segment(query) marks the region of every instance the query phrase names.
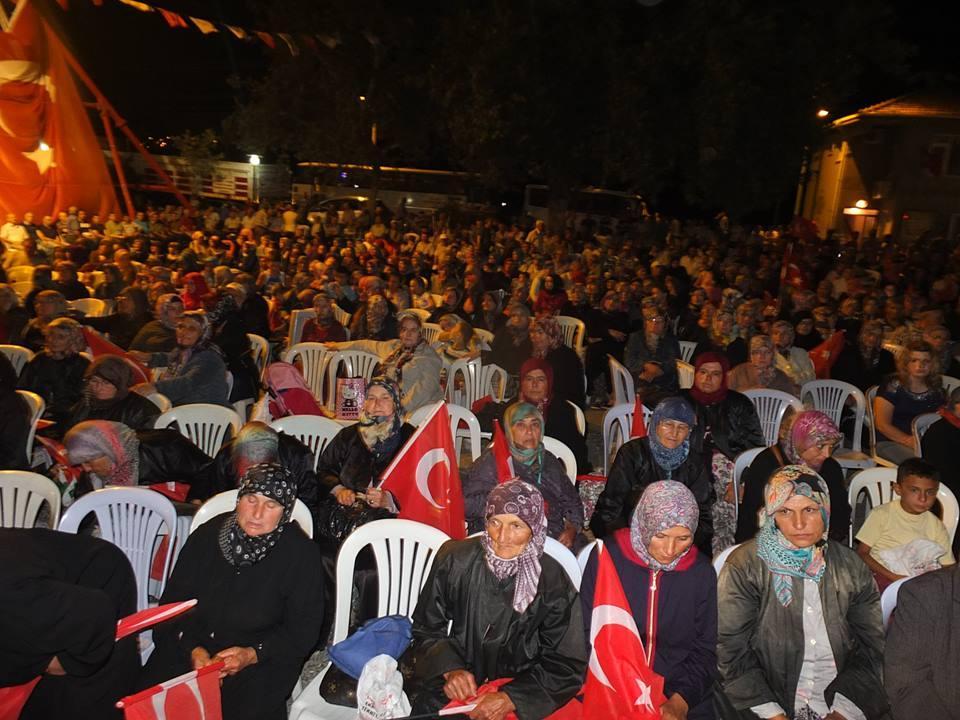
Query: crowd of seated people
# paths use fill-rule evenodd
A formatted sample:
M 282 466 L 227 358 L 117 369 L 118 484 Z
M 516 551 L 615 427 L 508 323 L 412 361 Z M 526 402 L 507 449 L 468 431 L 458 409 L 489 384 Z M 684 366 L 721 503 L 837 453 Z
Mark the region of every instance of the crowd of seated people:
M 487 680 L 514 679 L 482 700 L 471 718 L 546 717 L 577 697 L 588 669 L 601 550 L 588 549 L 580 592 L 545 549 L 547 537 L 576 552 L 599 538 L 617 570 L 650 665 L 664 680 L 662 718 L 912 718 L 919 701 L 904 677 L 922 677 L 932 718 L 951 717 L 953 681 L 888 669 L 893 656 L 938 674 L 956 651 L 948 642 L 932 660 L 913 647 L 920 632 L 943 636 L 909 604 L 884 646 L 877 585 L 928 572 L 939 578 L 957 572 L 937 492 L 956 489 L 949 434 L 960 426 L 960 398 L 945 385 L 960 367 L 951 338 L 960 333 L 960 256 L 934 237 L 922 251 L 880 238 L 797 239 L 802 279 L 781 288 L 782 235 L 650 216 L 627 234 L 606 237 L 583 225 L 556 233 L 484 219 L 460 228 L 440 214 L 422 227 L 378 209 L 309 215 L 286 206 L 238 208 L 227 204 L 196 209 L 159 208 L 104 224 L 71 211 L 41 227 L 12 217 L 0 230 L 4 273 L 30 266 L 30 287 L 0 283 L 0 340 L 34 352 L 19 371 L 4 357 L 0 363 L 3 468 L 57 473 L 38 446 L 25 448 L 32 416 L 20 388 L 44 400 L 44 439 L 62 442 L 68 462 L 83 473 L 70 499 L 103 486 L 186 485 L 185 505 L 195 507 L 223 490 L 239 489 L 236 507 L 189 536 L 161 600 L 200 598 L 198 609 L 156 634 L 156 651 L 131 690 L 222 659 L 224 718 L 280 718 L 306 657 L 325 644 L 333 616 L 336 556 L 347 534 L 367 521 L 394 518 L 402 509 L 378 479 L 414 432 L 413 413 L 449 396 L 444 369 L 464 359 L 503 368 L 507 385 L 474 407 L 486 432 L 500 419 L 516 479 L 502 484 L 493 449 L 463 463 L 461 478 L 469 537 L 441 547 L 413 617 L 409 695 L 416 713 L 434 712 L 451 700 L 468 700 Z M 264 396 L 247 333 L 267 339 L 275 361 L 289 345 L 295 310 L 312 313 L 296 340 L 378 356 L 358 423 L 345 424 L 317 457 L 300 439 L 250 421 L 211 457 L 176 429 L 155 429 L 158 393 L 175 407 L 199 402 L 224 406 Z M 878 387 L 870 409 L 878 459 L 900 465 L 892 496 L 856 534 L 858 550 L 846 547 L 851 521 L 848 471 L 832 455 L 852 432 L 818 409 L 786 412 L 770 448 L 748 391 L 772 389 L 797 397 L 813 377 L 841 380 L 863 392 Z M 652 413 L 645 436 L 623 439 L 591 516 L 545 436 L 571 449 L 580 475 L 601 464 L 577 424 L 585 412 L 609 405 L 608 355 L 627 366 L 639 399 Z M 355 578 L 362 620 L 376 612 L 377 565 L 369 553 L 358 557 Z M 906 598 L 922 606 L 953 597 L 952 582 L 923 579 Z M 313 515 L 312 544 L 291 519 L 296 499 Z M 942 417 L 917 448 L 912 421 L 934 411 Z M 682 342 L 693 345 L 691 387 L 678 374 Z M 577 344 L 564 339 L 565 317 L 584 323 Z M 735 482 L 735 459 L 752 448 L 760 452 Z M 76 675 L 76 666 L 49 658 L 41 671 Z M 94 351 L 93 335 L 115 345 L 117 354 Z M 736 544 L 718 575 L 710 561 Z M 424 336 L 426 322 L 441 326 L 437 343 Z M 0 584 L 0 609 L 17 598 Z M 95 299 L 112 305 L 102 314 L 88 310 Z

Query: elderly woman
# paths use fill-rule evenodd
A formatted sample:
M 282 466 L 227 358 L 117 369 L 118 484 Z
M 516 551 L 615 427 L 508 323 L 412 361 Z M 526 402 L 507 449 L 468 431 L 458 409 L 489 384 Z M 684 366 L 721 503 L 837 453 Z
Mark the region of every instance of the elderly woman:
M 390 304 L 383 295 L 375 294 L 368 297 L 364 306 L 357 311 L 351 319 L 351 337 L 361 340 L 386 341 L 396 336 L 397 332 L 397 324 L 391 314 Z
M 190 612 L 153 630 L 156 647 L 143 673 L 142 686 L 148 686 L 221 660 L 226 664 L 220 671 L 223 720 L 280 720 L 286 717 L 286 700 L 292 690 L 304 662 L 319 640 L 324 598 L 318 548 L 291 519 L 297 492 L 288 472 L 279 465 L 261 464 L 250 467 L 242 478 L 235 510 L 207 521 L 188 537 L 165 589 L 161 604 L 197 598 L 197 606 Z
M 184 310 L 182 299 L 174 293 L 164 293 L 157 298 L 154 308 L 154 319 L 146 323 L 137 333 L 127 349 L 146 353 L 159 352 L 170 352 L 176 348 L 176 327 Z
M 109 334 L 111 341 L 120 347 L 125 349 L 129 348 L 133 340 L 150 319 L 148 302 L 146 293 L 141 288 L 128 288 L 116 296 L 117 309 L 116 313 L 103 317 L 85 317 L 80 321 L 85 325 L 89 326 L 100 332 Z
M 34 351 L 39 351 L 44 345 L 46 327 L 55 319 L 68 316 L 68 308 L 64 296 L 56 290 L 44 290 L 37 294 L 34 303 L 36 316 L 23 327 L 21 340 L 17 343 L 23 345 Z
M 882 685 L 883 641 L 879 595 L 869 569 L 850 548 L 827 537 L 831 505 L 827 488 L 817 473 L 807 466 L 789 465 L 775 472 L 766 485 L 762 528 L 758 536 L 733 551 L 720 574 L 718 590 L 719 624 L 717 648 L 722 691 L 719 695 L 724 720 L 738 720 L 757 717 L 783 720 L 877 718 L 886 717 L 887 705 Z
M 858 334 L 852 338 L 848 335 L 846 342 L 830 372 L 830 378 L 850 383 L 865 392 L 870 387 L 881 384 L 887 375 L 894 373 L 896 369 L 896 360 L 893 354 L 882 347 L 883 325 L 881 321 L 866 321 L 861 326 Z
M 735 366 L 730 372 L 728 378 L 728 384 L 730 388 L 742 392 L 746 390 L 768 388 L 782 391 L 799 397 L 800 388 L 782 371 L 777 368 L 774 363 L 775 348 L 772 339 L 765 335 L 754 335 L 749 342 L 749 361 Z
M 62 317 L 50 322 L 44 329 L 44 348 L 23 368 L 19 380 L 19 388 L 35 392 L 44 399 L 46 406 L 44 417 L 61 423 L 70 418 L 71 408 L 82 398 L 84 374 L 90 361 L 79 354 L 86 346 L 80 325 L 73 319 Z
M 762 509 L 764 488 L 771 475 L 779 468 L 788 464 L 804 466 L 819 474 L 829 490 L 832 513 L 832 523 L 828 528 L 830 537 L 842 543 L 847 540 L 851 512 L 845 488 L 843 471 L 838 462 L 830 456 L 842 439 L 842 435 L 829 417 L 819 411 L 806 411 L 796 414 L 789 411 L 781 424 L 779 442 L 758 454 L 741 478 L 742 503 L 738 517 L 735 538 L 737 542 L 743 542 L 755 536 L 758 528 L 759 513 Z
M 338 343 L 329 343 L 328 347 L 334 350 L 353 349 L 372 353 L 380 356 L 379 373 L 400 385 L 402 405 L 407 412 L 413 412 L 419 408 L 443 400 L 443 391 L 440 384 L 441 359 L 434 349 L 426 342 L 421 333 L 422 321 L 418 314 L 408 311 L 399 314 L 399 339 L 382 341 L 370 340 L 360 340 Z
M 568 547 L 573 547 L 584 522 L 582 503 L 561 462 L 544 448 L 542 441 L 544 422 L 543 416 L 536 406 L 525 402 L 518 402 L 508 407 L 504 415 L 505 435 L 516 476 L 538 488 L 547 503 L 548 534 Z M 486 498 L 491 489 L 500 481 L 494 449 L 489 447 L 465 473 L 463 481 L 463 491 L 468 531 L 477 533 L 483 526 Z
M 585 408 L 585 395 L 584 368 L 575 350 L 564 344 L 562 331 L 555 317 L 540 317 L 531 321 L 529 332 L 533 357 L 545 360 L 553 369 L 557 382 L 556 394 L 559 401 L 569 400 L 581 408 Z
M 309 320 L 305 323 L 301 337 L 301 342 L 338 342 L 347 340 L 345 328 L 336 320 L 333 310 L 333 299 L 325 292 L 320 292 L 314 298 L 312 306 L 315 314 L 314 318 Z
M 881 385 L 874 400 L 874 415 L 876 423 L 876 451 L 879 456 L 898 464 L 915 455 L 919 449 L 914 446 L 912 431 L 912 420 L 920 414 L 937 412 L 946 402 L 938 363 L 929 344 L 923 341 L 911 341 L 897 357 L 897 373 Z
M 84 377 L 83 397 L 71 410 L 69 418 L 60 432 L 64 433 L 76 424 L 89 419 L 107 420 L 121 423 L 134 430 L 151 430 L 161 411 L 153 402 L 137 393 L 130 392 L 134 377 L 134 371 L 129 361 L 117 355 L 104 355 L 94 360 L 86 370 Z
M 710 476 L 703 458 L 691 445 L 689 437 L 696 424 L 696 415 L 687 401 L 678 397 L 670 397 L 660 402 L 655 409 L 651 419 L 653 434 L 628 441 L 618 451 L 603 491 L 598 499 L 590 524 L 591 529 L 596 537 L 601 538 L 613 533 L 617 529 L 628 526 L 637 502 L 648 485 L 659 480 L 676 480 L 689 488 L 696 498 L 699 509 L 699 523 L 694 541 L 702 552 L 710 556 L 713 531 L 711 508 L 714 497 Z
M 748 351 L 747 342 L 738 335 L 733 313 L 725 309 L 720 309 L 715 312 L 710 322 L 709 340 L 706 346 L 697 345 L 696 353 L 708 350 L 724 354 L 727 358 L 731 366 L 736 366 L 748 360 Z M 703 309 L 708 310 L 709 305 Z
M 212 494 L 209 467 L 212 459 L 175 429 L 160 429 L 135 431 L 120 423 L 103 420 L 87 420 L 76 425 L 66 435 L 64 441 L 71 465 L 80 465 L 87 474 L 91 489 L 105 485 L 132 486 L 172 482 L 184 483 L 189 486 L 187 500 L 204 500 Z
M 694 384 L 685 394 L 697 415 L 697 427 L 691 438 L 691 446 L 710 463 L 716 501 L 713 508 L 714 533 L 713 550 L 715 554 L 733 544 L 736 525 L 736 505 L 740 500 L 733 495 L 733 474 L 735 458 L 744 451 L 765 445 L 759 417 L 753 404 L 746 396 L 727 387 L 728 360 L 722 353 L 706 352 L 698 355 L 695 361 Z
M 474 332 L 469 323 L 459 316 L 454 314 L 444 314 L 439 321 L 441 331 L 434 346 L 441 355 L 451 363 L 463 358 L 476 355 L 481 348 L 481 340 Z
M 642 310 L 643 323 L 641 328 L 631 333 L 628 337 L 624 352 L 624 363 L 637 379 L 637 391 L 647 406 L 652 406 L 668 395 L 677 393 L 678 383 L 676 362 L 680 357 L 679 343 L 666 326 L 667 317 L 659 306 L 653 303 L 647 303 Z
M 470 716 L 501 720 L 510 712 L 523 719 L 543 719 L 572 699 L 582 686 L 587 657 L 582 628 L 581 607 L 574 587 L 560 565 L 543 551 L 547 528 L 543 498 L 536 488 L 517 479 L 495 487 L 487 498 L 484 511 L 485 531 L 481 536 L 443 544 L 424 585 L 413 618 L 413 643 L 407 653 L 415 672 L 414 682 L 407 689 L 412 701 L 412 715 L 435 713 L 451 700 L 469 700 L 484 683 L 510 677 L 510 681 L 496 691 L 482 694 Z
M 804 383 L 816 379 L 816 375 L 813 363 L 807 351 L 794 345 L 795 332 L 792 324 L 784 320 L 773 322 L 770 329 L 770 335 L 775 348 L 775 366 L 785 374 L 796 385 L 802 387 Z
M 147 353 L 131 352 L 137 359 L 148 363 L 150 367 L 165 367 L 162 377 L 153 384 L 140 385 L 136 388 L 143 394 L 159 392 L 168 397 L 174 406 L 193 403 L 205 403 L 226 405 L 228 397 L 227 368 L 220 350 L 211 342 L 212 330 L 210 321 L 204 311 L 188 311 L 181 316 L 176 327 L 177 348 L 169 353 Z
M 713 709 L 713 688 L 716 668 L 717 614 L 716 576 L 709 558 L 692 545 L 700 514 L 696 499 L 687 487 L 675 481 L 659 481 L 648 486 L 641 497 L 628 528 L 619 529 L 604 544 L 622 585 L 644 647 L 649 650 L 652 669 L 664 678 L 664 691 L 667 701 L 660 707 L 661 717 L 668 719 L 711 720 L 715 717 Z M 585 568 L 580 588 L 586 636 L 591 637 L 590 630 L 598 570 L 598 554 L 594 549 Z

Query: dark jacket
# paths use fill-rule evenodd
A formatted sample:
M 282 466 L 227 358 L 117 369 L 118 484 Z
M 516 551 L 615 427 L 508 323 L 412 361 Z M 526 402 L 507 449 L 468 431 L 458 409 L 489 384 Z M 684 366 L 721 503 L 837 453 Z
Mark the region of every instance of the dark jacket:
M 172 351 L 176 346 L 175 330 L 166 327 L 157 320 L 151 320 L 141 327 L 130 343 L 127 349 L 151 353 Z
M 654 461 L 648 438 L 638 438 L 629 441 L 620 447 L 609 473 L 605 487 L 597 501 L 589 527 L 597 538 L 602 538 L 622 527 L 628 527 L 637 503 L 646 487 L 653 482 L 668 479 L 665 471 Z M 713 532 L 711 508 L 715 498 L 709 472 L 702 457 L 691 447 L 687 458 L 672 474 L 670 479 L 683 483 L 692 491 L 698 502 L 700 518 L 695 537 L 695 544 L 709 557 Z
M 481 361 L 484 365 L 495 364 L 501 367 L 511 376 L 519 375 L 521 364 L 532 355 L 532 343 L 527 335 L 518 345 L 514 344 L 513 335 L 508 327 L 504 326 L 500 331 L 495 333 L 490 350 L 481 351 Z
M 81 399 L 82 395 L 84 373 L 89 365 L 89 360 L 78 354 L 68 356 L 62 359 L 54 359 L 45 352 L 41 351 L 24 367 L 19 379 L 18 387 L 35 392 L 43 398 L 46 404 L 44 417 L 59 423 L 65 422 L 70 416 L 71 408 Z
M 27 402 L 16 390 L 17 376 L 11 363 L 4 354 L 0 352 L 0 469 L 17 470 L 30 470 L 30 460 L 26 445 L 32 422 L 32 412 Z
M 779 468 L 788 463 L 780 461 L 785 456 L 781 447 L 775 446 L 760 452 L 740 478 L 743 491 L 743 498 L 738 517 L 735 538 L 738 543 L 753 539 L 758 529 L 758 514 L 764 507 L 764 488 L 770 476 Z M 847 542 L 851 515 L 851 511 L 845 486 L 842 468 L 833 458 L 827 458 L 821 467 L 819 473 L 827 485 L 831 502 L 829 537 L 840 542 Z
M 193 403 L 207 403 L 227 406 L 228 389 L 226 375 L 227 370 L 221 352 L 211 347 L 192 353 L 188 361 L 180 367 L 178 372 L 174 377 L 165 373 L 155 384 L 157 391 L 167 396 L 174 406 Z M 169 361 L 169 355 L 161 353 L 156 353 L 151 356 L 150 367 L 164 367 Z
M 435 711 L 450 701 L 443 695 L 443 673 L 460 668 L 473 672 L 478 684 L 500 678 L 514 678 L 503 690 L 511 698 L 519 718 L 543 718 L 574 697 L 582 687 L 587 658 L 578 593 L 562 568 L 550 555 L 541 555 L 541 574 L 535 598 L 522 615 L 512 609 L 515 576 L 499 583 L 487 567 L 479 537 L 460 541 L 448 541 L 441 547 L 422 590 L 413 617 L 413 643 L 407 653 L 415 669 L 415 678 L 409 689 L 414 713 Z
M 647 347 L 643 329 L 631 333 L 628 337 L 624 353 L 624 364 L 635 375 L 641 373 L 645 363 L 654 363 L 660 367 L 663 374 L 648 384 L 657 392 L 659 397 L 669 394 L 675 394 L 679 388 L 676 362 L 681 356 L 678 342 L 672 333 L 665 334 L 660 340 L 655 351 Z M 652 404 L 646 403 L 652 408 Z
M 258 388 L 258 370 L 253 360 L 252 349 L 239 313 L 231 312 L 216 329 L 212 339 L 222 352 L 224 363 L 233 376 L 233 385 L 229 400 L 233 402 L 256 397 Z
M 656 573 L 656 583 L 650 582 L 653 573 L 631 546 L 629 528 L 621 528 L 604 543 L 619 577 L 645 649 L 650 650 L 651 629 L 655 644 L 653 670 L 665 679 L 664 693 L 668 699 L 674 693 L 679 693 L 690 707 L 689 720 L 713 720 L 713 687 L 717 674 L 716 666 L 717 612 L 716 575 L 709 558 L 693 547 L 673 571 Z M 598 565 L 597 556 L 593 551 L 585 568 L 580 588 L 586 637 L 589 639 Z M 652 601 L 656 610 L 652 623 L 647 613 Z
M 91 327 L 100 332 L 109 334 L 111 342 L 124 349 L 129 349 L 131 344 L 140 331 L 150 321 L 148 316 L 136 317 L 117 313 L 102 317 L 85 317 L 80 319 L 81 323 Z
M 544 359 L 550 364 L 553 370 L 554 382 L 553 386 L 554 398 L 553 402 L 571 401 L 582 409 L 585 409 L 585 395 L 584 368 L 576 351 L 565 345 L 560 345 L 547 353 Z M 527 358 L 522 358 L 521 363 Z
M 873 386 L 881 384 L 885 377 L 896 371 L 895 359 L 892 353 L 884 349 L 880 349 L 868 362 L 864 357 L 855 339 L 847 340 L 829 374 L 832 379 L 844 381 L 864 391 Z
M 401 441 L 395 452 L 375 457 L 367 447 L 360 435 L 357 424 L 346 427 L 337 434 L 324 449 L 318 463 L 316 473 L 319 485 L 328 492 L 338 485 L 357 491 L 363 491 L 373 483 L 378 483 L 381 475 L 416 428 L 405 423 L 400 427 Z
M 140 445 L 139 484 L 144 485 L 174 481 L 191 485 L 187 500 L 199 499 L 204 500 L 213 495 L 210 467 L 212 459 L 175 429 L 156 429 L 137 432 Z
M 719 625 L 718 638 L 718 661 L 723 692 L 729 703 L 723 720 L 744 720 L 757 717 L 748 708 L 774 701 L 787 711 L 792 712 L 803 657 L 803 594 L 803 579 L 793 578 L 793 601 L 786 608 L 777 600 L 770 571 L 758 555 L 755 541 L 751 540 L 734 550 L 720 574 L 718 588 Z M 871 572 L 854 551 L 839 543 L 828 541 L 825 549 L 826 569 L 819 588 L 825 623 L 837 668 L 837 676 L 826 688 L 825 701 L 830 705 L 836 693 L 842 694 L 862 710 L 869 720 L 882 718 L 887 708 L 881 681 L 884 642 L 878 591 Z
M 135 392 L 128 392 L 125 397 L 105 402 L 93 401 L 85 395 L 71 410 L 70 417 L 64 428 L 57 430 L 62 434 L 78 423 L 87 420 L 105 420 L 121 423 L 135 430 L 149 430 L 154 428 L 155 422 L 160 413 L 160 409 L 149 399 Z
M 704 455 L 708 463 L 713 449 L 717 449 L 728 459 L 735 460 L 736 456 L 746 450 L 764 446 L 765 442 L 758 414 L 751 400 L 739 392 L 728 390 L 726 397 L 722 401 L 709 405 L 701 405 L 691 395 L 688 389 L 682 392 L 693 407 L 697 417 L 697 425 L 690 436 L 691 446 Z

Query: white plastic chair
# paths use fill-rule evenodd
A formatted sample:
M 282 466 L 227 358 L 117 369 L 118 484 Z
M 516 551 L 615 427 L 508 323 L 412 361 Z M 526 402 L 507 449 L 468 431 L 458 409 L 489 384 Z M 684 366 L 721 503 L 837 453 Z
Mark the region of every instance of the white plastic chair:
M 235 437 L 243 425 L 241 418 L 233 409 L 206 403 L 198 403 L 177 406 L 159 416 L 154 424 L 157 429 L 167 428 L 175 422 L 180 433 L 191 441 L 210 457 L 214 457 L 225 441 L 229 429 Z
M 159 408 L 162 413 L 169 411 L 173 406 L 171 401 L 164 395 L 158 392 L 154 392 L 144 396 Z
M 399 519 L 387 519 L 370 522 L 358 528 L 345 539 L 338 553 L 336 571 L 336 600 L 332 640 L 334 644 L 346 639 L 350 620 L 354 570 L 357 554 L 367 546 L 372 547 L 378 572 L 378 616 L 397 614 L 412 615 L 421 591 L 440 546 L 450 538 L 440 530 L 414 521 Z M 319 693 L 321 683 L 330 666 L 330 663 L 294 698 L 288 720 L 356 720 L 357 709 L 327 703 Z
M 494 333 L 480 328 L 474 328 L 474 333 L 480 340 L 482 349 L 488 350 L 491 349 L 494 338 Z
M 577 556 L 577 561 L 581 574 L 581 579 L 583 575 L 591 554 L 597 544 L 597 540 L 593 540 L 580 550 Z
M 573 408 L 575 415 L 575 420 L 578 431 L 581 435 L 586 436 L 587 430 L 587 425 L 585 416 L 583 411 L 581 408 L 571 401 L 567 400 L 567 404 Z
M 26 364 L 32 360 L 34 356 L 34 352 L 28 348 L 17 345 L 0 344 L 0 350 L 7 358 L 13 366 L 15 373 L 19 376 Z
M 877 465 L 888 468 L 897 468 L 895 463 L 879 456 L 876 452 L 876 422 L 874 408 L 876 397 L 878 390 L 878 386 L 872 386 L 865 392 L 866 404 L 866 421 L 868 425 L 868 435 L 870 446 L 870 457 Z
M 432 345 L 437 342 L 438 337 L 442 331 L 442 329 L 439 324 L 434 323 L 424 322 L 421 327 L 421 335 L 428 344 Z
M 802 386 L 800 396 L 803 404 L 827 415 L 839 429 L 841 422 L 843 410 L 850 398 L 854 401 L 854 417 L 853 440 L 850 448 L 837 447 L 832 457 L 845 469 L 864 469 L 875 466 L 875 462 L 861 449 L 861 436 L 866 414 L 866 400 L 864 394 L 855 386 L 841 381 L 825 379 L 809 381 Z
M 727 559 L 734 550 L 740 546 L 740 544 L 736 544 L 723 550 L 713 561 L 714 568 L 717 576 L 719 577 L 721 571 Z
M 56 484 L 48 478 L 33 472 L 10 470 L 2 470 L 0 474 L 0 528 L 34 528 L 44 500 L 50 505 L 50 529 L 56 529 L 59 519 L 61 504 L 61 494 Z
M 497 402 L 502 402 L 508 378 L 506 371 L 497 365 L 481 365 L 479 359 L 462 359 L 452 363 L 447 382 L 447 396 L 448 403 L 455 403 L 470 410 L 476 400 L 489 395 Z M 457 389 L 458 376 L 462 381 L 463 392 Z
M 303 333 L 303 330 L 308 320 L 315 318 L 317 313 L 312 309 L 298 309 L 292 311 L 290 315 L 288 338 L 287 347 L 292 348 L 299 343 Z
M 676 365 L 678 376 L 678 381 L 680 389 L 688 389 L 693 387 L 695 370 L 693 365 L 685 361 L 677 359 Z
M 585 354 L 585 340 L 586 331 L 584 322 L 571 316 L 557 315 L 555 318 L 561 330 L 563 337 L 563 343 L 575 350 L 582 361 Z
M 172 503 L 161 494 L 147 488 L 119 487 L 110 487 L 91 492 L 75 501 L 64 513 L 59 525 L 59 531 L 77 533 L 82 520 L 90 513 L 95 513 L 101 537 L 119 547 L 129 559 L 136 577 L 138 593 L 138 611 L 148 607 L 148 589 L 152 561 L 162 533 L 172 537 L 176 537 L 177 525 L 176 512 Z M 158 596 L 162 593 L 171 565 L 173 553 L 168 552 L 165 559 Z
M 777 443 L 780 426 L 787 407 L 793 407 L 795 411 L 800 412 L 804 409 L 800 400 L 789 393 L 767 388 L 760 388 L 747 390 L 743 392 L 753 403 L 760 420 L 766 444 L 770 446 Z
M 930 427 L 942 418 L 938 413 L 925 413 L 916 416 L 912 422 L 912 432 L 916 449 L 918 456 L 922 457 L 922 438 Z
M 9 283 L 22 282 L 32 282 L 34 271 L 34 266 L 28 265 L 21 265 L 9 268 L 6 270 L 7 280 Z
M 608 354 L 608 362 L 613 388 L 613 402 L 614 406 L 620 405 L 626 403 L 633 403 L 636 397 L 635 384 L 633 377 L 629 370 L 612 356 Z
M 432 313 L 428 310 L 420 308 L 410 307 L 403 311 L 404 312 L 416 314 L 421 320 L 421 324 L 427 322 L 429 318 Z
M 201 525 L 221 514 L 233 511 L 237 505 L 238 489 L 232 489 L 217 494 L 208 499 L 196 512 L 190 524 L 189 533 L 190 535 Z M 309 510 L 301 500 L 296 499 L 291 519 L 298 524 L 309 538 L 313 539 L 313 518 Z
M 294 437 L 311 449 L 314 456 L 314 471 L 317 466 L 322 452 L 329 443 L 344 427 L 332 419 L 315 415 L 294 415 L 277 419 L 271 423 L 271 427 L 277 431 Z
M 33 288 L 33 283 L 31 279 L 30 281 L 19 281 L 11 282 L 10 284 L 15 293 L 23 300 L 30 292 Z
M 341 308 L 336 303 L 332 303 L 331 307 L 333 314 L 335 320 L 345 328 L 349 327 L 351 321 L 352 315 Z
M 692 341 L 679 340 L 678 343 L 680 348 L 681 360 L 686 363 L 691 363 L 697 344 L 696 342 Z
M 568 548 L 555 539 L 548 536 L 545 539 L 544 552 L 556 560 L 562 566 L 575 588 L 579 590 L 582 578 L 582 573 L 576 557 Z
M 890 501 L 893 496 L 892 484 L 896 481 L 897 468 L 883 467 L 875 467 L 860 472 L 853 476 L 850 482 L 848 490 L 848 501 L 852 511 L 851 516 L 851 524 L 849 532 L 849 545 L 853 546 L 857 499 L 863 491 L 867 494 L 869 505 L 864 516 L 864 520 L 871 509 Z
M 945 375 L 941 376 L 943 389 L 948 398 L 954 389 L 960 385 L 960 379 Z
M 630 402 L 619 404 L 612 407 L 604 414 L 602 426 L 604 461 L 604 475 L 608 475 L 612 461 L 611 457 L 615 455 L 620 446 L 629 440 L 633 419 L 635 403 L 632 399 Z M 643 408 L 645 425 L 649 428 L 652 411 L 644 405 Z
M 304 343 L 297 343 L 284 352 L 282 361 L 293 364 L 298 358 L 301 362 L 302 375 L 315 398 L 322 404 L 324 397 L 324 380 L 333 352 L 321 343 L 308 342 Z
M 734 464 L 733 479 L 735 504 L 735 516 L 739 517 L 740 497 L 740 480 L 744 471 L 748 468 L 755 458 L 766 448 L 761 447 L 759 448 L 751 448 L 740 453 L 736 458 Z
M 900 587 L 906 582 L 914 578 L 911 577 L 905 577 L 897 580 L 887 586 L 881 595 L 881 603 L 882 623 L 884 631 L 888 630 L 891 618 L 897 604 Z
M 543 436 L 543 441 L 544 449 L 551 453 L 560 460 L 564 467 L 567 475 L 570 479 L 572 483 L 576 484 L 577 468 L 575 456 L 568 446 L 559 440 L 548 436 Z
M 31 415 L 31 423 L 26 444 L 26 454 L 28 461 L 32 463 L 33 449 L 38 423 L 45 411 L 45 400 L 39 395 L 31 391 L 23 390 L 17 390 L 17 393 L 29 404 Z
M 461 453 L 463 440 L 467 439 L 470 444 L 471 461 L 476 461 L 482 450 L 482 438 L 480 424 L 475 414 L 468 409 L 448 402 L 446 406 L 449 415 L 451 434 L 453 439 L 456 456 L 459 459 Z M 462 427 L 463 423 L 467 427 Z
M 252 355 L 253 359 L 258 371 L 258 377 L 261 376 L 266 366 L 270 353 L 267 339 L 257 334 L 247 333 L 247 337 L 250 343 Z
M 68 307 L 82 313 L 87 317 L 100 317 L 105 314 L 106 306 L 102 300 L 95 298 L 83 298 L 67 302 Z

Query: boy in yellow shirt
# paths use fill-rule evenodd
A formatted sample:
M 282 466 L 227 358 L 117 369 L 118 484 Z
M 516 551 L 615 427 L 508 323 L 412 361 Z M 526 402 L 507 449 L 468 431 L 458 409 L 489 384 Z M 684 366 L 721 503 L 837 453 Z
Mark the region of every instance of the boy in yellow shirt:
M 942 521 L 931 511 L 939 489 L 939 479 L 937 471 L 932 465 L 918 458 L 910 458 L 900 465 L 893 488 L 897 497 L 871 511 L 856 537 L 859 542 L 857 552 L 874 574 L 881 591 L 889 584 L 901 578 L 911 576 L 954 563 L 949 536 Z

